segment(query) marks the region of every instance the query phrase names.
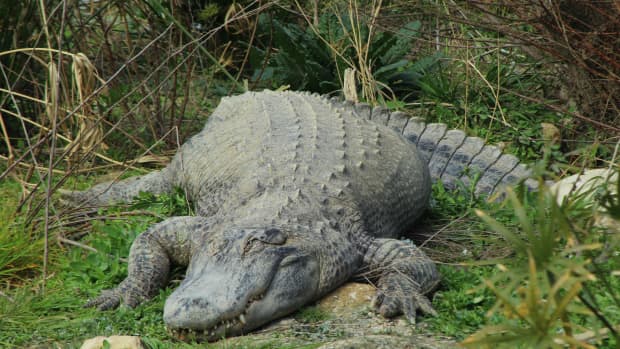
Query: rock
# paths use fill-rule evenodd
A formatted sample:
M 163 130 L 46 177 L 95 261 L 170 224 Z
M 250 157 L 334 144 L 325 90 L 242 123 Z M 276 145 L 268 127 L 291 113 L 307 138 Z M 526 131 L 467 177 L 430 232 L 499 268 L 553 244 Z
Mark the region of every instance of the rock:
M 366 336 L 341 340 L 325 344 L 319 347 L 318 349 L 378 349 L 407 348 L 414 348 L 414 346 L 405 338 L 383 335 L 376 335 L 372 336 Z
M 320 349 L 377 348 L 404 349 L 444 349 L 457 347 L 456 342 L 449 338 L 439 338 L 437 334 L 429 334 L 422 324 L 415 325 L 400 317 L 392 319 L 386 319 L 376 314 L 371 307 L 371 301 L 377 290 L 372 284 L 350 282 L 337 289 L 325 297 L 317 304 L 318 308 L 330 314 L 331 322 L 330 326 L 341 337 L 346 338 L 324 344 Z
M 609 189 L 614 191 L 618 176 L 618 172 L 610 169 L 586 169 L 583 173 L 570 176 L 562 179 L 551 186 L 550 191 L 555 194 L 558 204 L 562 204 L 563 201 L 570 196 L 585 194 L 587 198 L 592 197 L 589 192 L 593 192 L 598 187 L 599 187 L 608 181 Z
M 330 312 L 336 317 L 349 316 L 352 310 L 367 307 L 370 303 L 376 292 L 375 287 L 369 284 L 352 282 L 346 284 L 324 297 L 317 305 L 321 309 Z
M 259 330 L 245 336 L 225 339 L 227 347 L 257 347 L 263 344 L 273 343 L 274 335 L 289 347 L 300 347 L 322 343 L 321 349 L 370 348 L 413 349 L 438 349 L 459 348 L 455 340 L 430 331 L 425 323 L 425 318 L 421 317 L 415 326 L 401 316 L 393 319 L 387 319 L 375 313 L 371 307 L 371 302 L 376 290 L 374 286 L 364 283 L 351 282 L 345 284 L 326 296 L 314 305 L 322 313 L 321 320 L 313 320 L 305 318 L 298 313 L 273 322 Z
M 597 188 L 607 183 L 609 192 L 617 194 L 618 171 L 608 169 L 587 169 L 583 173 L 567 177 L 557 182 L 549 188 L 551 193 L 555 194 L 557 202 L 560 206 L 566 200 L 572 197 L 583 196 L 585 200 L 593 202 Z M 603 207 L 599 207 L 598 212 L 594 212 L 594 226 L 606 229 L 610 233 L 620 233 L 620 222 L 609 215 Z
M 100 349 L 104 347 L 104 341 L 107 341 L 110 349 L 139 349 L 143 348 L 141 344 L 140 338 L 136 336 L 109 336 L 111 337 L 97 336 L 99 337 L 92 338 L 85 341 L 80 348 L 83 349 Z
M 317 349 L 442 349 L 455 348 L 458 346 L 454 343 L 443 343 L 433 339 L 417 337 L 401 337 L 386 335 L 369 335 L 355 338 L 351 338 L 328 343 L 321 346 Z

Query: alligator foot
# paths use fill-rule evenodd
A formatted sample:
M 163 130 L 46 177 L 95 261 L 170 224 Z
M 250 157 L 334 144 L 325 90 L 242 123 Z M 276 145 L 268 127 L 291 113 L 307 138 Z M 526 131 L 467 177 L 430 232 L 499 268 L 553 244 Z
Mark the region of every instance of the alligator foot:
M 115 288 L 102 291 L 100 295 L 97 297 L 88 301 L 83 307 L 97 307 L 98 310 L 107 310 L 117 308 L 122 303 L 132 308 L 136 307 L 140 303 L 147 298 L 137 290 L 135 290 L 122 284 Z
M 392 239 L 380 239 L 373 240 L 365 254 L 364 259 L 369 275 L 377 281 L 378 289 L 373 304 L 377 312 L 386 317 L 394 317 L 403 313 L 410 322 L 414 323 L 417 310 L 427 314 L 433 315 L 437 314 L 425 294 L 430 293 L 440 281 L 439 274 L 434 263 L 418 248 L 410 242 Z
M 411 323 L 415 323 L 416 313 L 418 309 L 424 313 L 429 315 L 436 316 L 437 314 L 428 298 L 419 291 L 419 285 L 408 277 L 399 273 L 391 273 L 382 277 L 379 282 L 379 288 L 372 304 L 376 311 L 383 316 L 389 318 L 403 314 Z

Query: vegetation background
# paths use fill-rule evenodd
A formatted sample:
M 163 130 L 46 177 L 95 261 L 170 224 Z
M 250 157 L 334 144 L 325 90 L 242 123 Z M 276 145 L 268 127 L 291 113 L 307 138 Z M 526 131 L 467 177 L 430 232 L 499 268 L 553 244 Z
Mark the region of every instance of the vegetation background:
M 30 346 L 73 347 L 86 338 L 102 334 L 139 333 L 151 347 L 175 347 L 161 323 L 161 305 L 166 293 L 140 308 L 100 314 L 81 308 L 84 300 L 124 278 L 129 243 L 148 225 L 168 215 L 192 213 L 182 193 L 159 197 L 141 196 L 132 205 L 99 209 L 62 207 L 56 197 L 59 188 L 86 188 L 95 182 L 144 172 L 163 165 L 185 138 L 200 129 L 222 96 L 262 88 L 304 90 L 339 96 L 346 84 L 352 98 L 389 107 L 477 135 L 532 164 L 538 177 L 553 180 L 591 167 L 617 167 L 620 126 L 620 6 L 617 1 L 529 0 L 503 2 L 430 0 L 324 0 L 166 0 L 0 0 L 0 308 L 0 347 Z M 550 192 L 524 193 L 517 189 L 502 205 L 474 197 L 467 187 L 448 193 L 437 183 L 430 216 L 412 236 L 441 265 L 446 280 L 433 301 L 441 316 L 425 320 L 433 331 L 462 340 L 464 346 L 619 348 L 620 298 L 620 232 L 598 225 L 600 216 L 620 216 L 620 202 L 610 189 L 616 182 L 558 204 Z M 302 338 L 300 343 L 312 345 L 318 343 Z

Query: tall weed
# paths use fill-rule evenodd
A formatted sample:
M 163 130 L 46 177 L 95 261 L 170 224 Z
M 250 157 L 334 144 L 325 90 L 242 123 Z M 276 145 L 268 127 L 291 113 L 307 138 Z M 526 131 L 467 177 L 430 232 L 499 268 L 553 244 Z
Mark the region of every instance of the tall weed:
M 15 283 L 20 284 L 23 278 L 30 276 L 30 272 L 40 268 L 42 259 L 42 249 L 43 243 L 41 239 L 34 234 L 29 234 L 29 229 L 25 225 L 22 217 L 16 216 L 16 209 L 18 205 L 18 199 L 21 189 L 17 182 L 11 181 L 3 181 L 0 188 L 0 220 L 0 292 L 2 288 L 14 286 Z
M 510 190 L 508 196 L 516 221 L 515 227 L 500 223 L 485 212 L 477 211 L 481 219 L 502 236 L 513 251 L 515 257 L 497 266 L 500 272 L 484 281 L 484 285 L 496 296 L 496 302 L 487 315 L 502 318 L 502 322 L 488 325 L 463 341 L 464 346 L 474 348 L 565 348 L 594 348 L 598 346 L 612 348 L 620 343 L 616 324 L 620 322 L 620 283 L 614 271 L 620 269 L 620 256 L 617 252 L 619 240 L 617 235 L 594 229 L 584 229 L 589 225 L 588 221 L 577 221 L 569 219 L 571 207 L 559 207 L 554 196 L 546 190 L 541 190 L 532 201 L 525 201 Z M 592 206 L 580 206 L 591 210 Z M 609 256 L 603 260 L 599 256 Z

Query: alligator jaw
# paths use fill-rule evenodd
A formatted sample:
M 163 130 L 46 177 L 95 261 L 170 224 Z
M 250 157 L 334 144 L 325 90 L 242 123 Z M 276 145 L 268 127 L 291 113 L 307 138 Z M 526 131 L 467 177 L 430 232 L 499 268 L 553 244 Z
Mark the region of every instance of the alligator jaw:
M 168 329 L 168 332 L 173 336 L 180 340 L 188 342 L 195 341 L 199 342 L 206 341 L 215 341 L 227 336 L 241 334 L 245 319 L 245 312 L 236 317 L 228 320 L 223 320 L 219 322 L 214 326 L 203 330 L 183 329 Z
M 249 300 L 243 312 L 237 316 L 223 320 L 221 320 L 213 326 L 202 330 L 185 328 L 167 328 L 167 332 L 172 336 L 182 341 L 191 342 L 216 341 L 228 336 L 242 334 L 244 331 L 244 327 L 247 323 L 246 319 L 248 310 L 252 306 L 257 302 L 261 301 L 264 295 L 264 293 Z

